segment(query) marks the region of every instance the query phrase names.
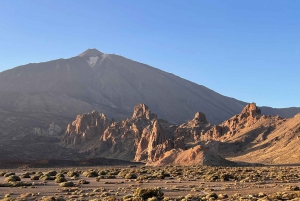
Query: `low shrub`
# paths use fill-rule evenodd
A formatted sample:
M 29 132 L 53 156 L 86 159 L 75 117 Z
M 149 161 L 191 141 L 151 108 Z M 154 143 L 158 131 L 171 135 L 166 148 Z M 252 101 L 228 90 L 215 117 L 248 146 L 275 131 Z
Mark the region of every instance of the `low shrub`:
M 140 197 L 144 200 L 147 200 L 148 198 L 152 198 L 154 197 L 159 199 L 163 199 L 163 197 L 164 193 L 158 188 L 137 188 L 133 195 L 135 197 Z
M 22 178 L 30 178 L 30 174 L 29 173 L 25 173 L 19 176 Z
M 39 180 L 40 176 L 36 175 L 33 175 L 33 177 L 32 175 L 30 179 L 33 180 Z
M 130 173 L 126 174 L 124 178 L 127 179 L 136 179 L 137 177 L 137 175 L 133 173 Z
M 49 171 L 45 173 L 44 174 L 44 175 L 51 176 L 56 176 L 57 175 L 57 171 L 53 170 Z
M 13 175 L 8 176 L 10 177 L 5 178 L 5 180 L 3 181 L 8 182 L 21 181 L 21 178 L 19 176 Z
M 54 180 L 57 178 L 55 176 L 43 175 L 39 177 L 39 179 L 44 181 L 49 180 Z
M 83 172 L 83 175 L 87 177 L 95 177 L 99 176 L 98 172 L 94 171 L 87 171 Z
M 68 181 L 65 179 L 67 178 L 61 177 L 56 177 L 55 180 L 56 183 L 60 183 Z
M 91 182 L 81 179 L 79 181 L 78 179 L 78 184 L 89 184 Z
M 79 177 L 80 174 L 78 172 L 74 171 L 68 171 L 67 174 L 67 176 L 72 177 L 77 176 L 75 177 Z
M 76 185 L 71 181 L 66 181 L 68 182 L 63 182 L 59 184 L 61 187 L 72 187 Z

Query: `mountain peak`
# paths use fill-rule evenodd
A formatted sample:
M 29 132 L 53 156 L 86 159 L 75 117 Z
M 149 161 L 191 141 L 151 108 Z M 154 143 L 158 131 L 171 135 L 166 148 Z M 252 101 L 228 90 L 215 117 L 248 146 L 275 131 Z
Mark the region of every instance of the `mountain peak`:
M 92 57 L 101 56 L 103 53 L 98 50 L 94 48 L 90 49 L 88 49 L 82 53 L 77 56 L 81 57 Z

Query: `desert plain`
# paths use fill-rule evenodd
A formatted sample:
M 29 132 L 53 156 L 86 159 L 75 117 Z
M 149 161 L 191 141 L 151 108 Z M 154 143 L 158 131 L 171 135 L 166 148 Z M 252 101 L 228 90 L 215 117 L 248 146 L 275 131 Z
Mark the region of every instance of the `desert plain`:
M 271 166 L 249 167 L 223 167 L 201 166 L 177 166 L 149 167 L 141 165 L 131 166 L 107 166 L 85 167 L 47 168 L 34 168 L 4 169 L 0 170 L 0 198 L 3 200 L 238 200 L 300 200 L 300 166 Z

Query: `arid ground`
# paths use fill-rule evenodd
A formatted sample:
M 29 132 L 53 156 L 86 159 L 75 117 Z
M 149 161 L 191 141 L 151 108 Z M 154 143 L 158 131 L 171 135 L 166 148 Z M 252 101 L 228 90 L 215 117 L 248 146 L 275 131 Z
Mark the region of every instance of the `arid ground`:
M 114 200 L 118 199 L 131 200 L 212 200 L 300 200 L 300 166 L 280 166 L 248 167 L 219 167 L 197 166 L 182 167 L 180 166 L 152 167 L 138 166 L 127 166 L 123 167 L 119 166 L 103 167 L 96 167 L 41 169 L 34 168 L 30 169 L 4 169 L 0 171 L 0 198 L 6 200 L 76 200 Z M 20 179 L 22 181 L 12 181 Z

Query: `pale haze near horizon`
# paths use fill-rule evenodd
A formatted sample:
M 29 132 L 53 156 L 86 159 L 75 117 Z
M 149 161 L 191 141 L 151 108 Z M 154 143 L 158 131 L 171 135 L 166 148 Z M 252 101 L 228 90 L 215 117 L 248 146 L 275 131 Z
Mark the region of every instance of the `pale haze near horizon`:
M 100 52 L 118 54 L 133 60 L 147 64 L 204 86 L 224 95 L 248 102 L 255 102 L 261 106 L 268 106 L 281 108 L 285 107 L 300 106 L 299 78 L 300 74 L 300 1 L 193 1 L 188 2 L 176 1 L 71 1 L 37 1 L 10 0 L 12 1 L 0 1 L 0 72 L 24 64 L 72 57 L 77 55 L 89 48 L 97 48 Z

